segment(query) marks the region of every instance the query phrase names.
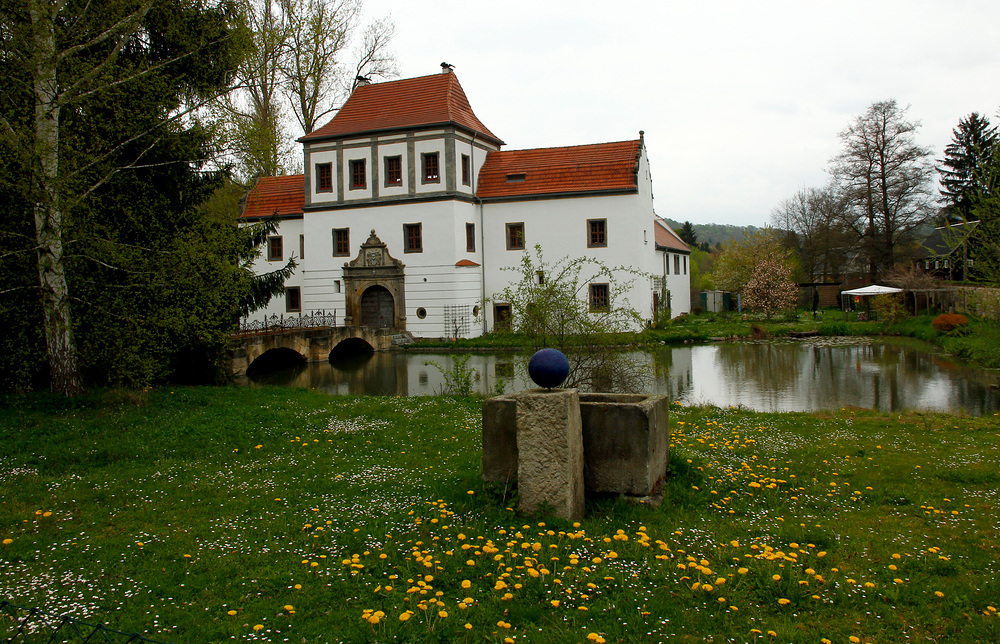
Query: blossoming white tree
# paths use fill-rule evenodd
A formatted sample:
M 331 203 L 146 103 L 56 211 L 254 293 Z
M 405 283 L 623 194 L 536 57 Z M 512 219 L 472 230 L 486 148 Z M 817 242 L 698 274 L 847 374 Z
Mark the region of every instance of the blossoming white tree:
M 798 293 L 798 288 L 792 277 L 792 269 L 786 262 L 775 256 L 760 259 L 753 268 L 751 276 L 743 291 L 743 304 L 747 309 L 764 313 L 765 317 L 770 319 L 774 312 L 783 310 L 794 309 L 796 304 Z

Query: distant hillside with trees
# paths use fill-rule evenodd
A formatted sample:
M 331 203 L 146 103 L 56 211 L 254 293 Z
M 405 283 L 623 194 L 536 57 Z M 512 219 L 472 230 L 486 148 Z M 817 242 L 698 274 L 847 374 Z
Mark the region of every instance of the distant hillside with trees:
M 674 231 L 680 234 L 686 223 L 693 229 L 698 244 L 707 243 L 709 247 L 713 248 L 717 245 L 731 240 L 739 242 L 749 235 L 760 229 L 753 226 L 740 226 L 725 224 L 696 224 L 688 222 L 679 222 L 669 218 L 665 219 Z

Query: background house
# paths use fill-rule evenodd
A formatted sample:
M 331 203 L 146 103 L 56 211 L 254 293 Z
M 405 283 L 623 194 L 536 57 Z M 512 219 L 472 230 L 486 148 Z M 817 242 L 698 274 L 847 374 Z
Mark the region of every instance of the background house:
M 300 259 L 298 271 L 287 283 L 287 292 L 255 316 L 313 310 L 336 310 L 346 324 L 398 328 L 419 337 L 473 337 L 493 329 L 506 303 L 492 300 L 517 274 L 504 268 L 519 266 L 522 255 L 540 244 L 547 260 L 587 255 L 611 266 L 627 266 L 652 276 L 634 280 L 625 296 L 632 308 L 651 320 L 666 288 L 671 292 L 673 316 L 690 310 L 687 248 L 653 212 L 651 179 L 643 136 L 629 141 L 529 150 L 501 150 L 503 142 L 476 118 L 455 73 L 443 65 L 441 74 L 359 86 L 331 121 L 302 139 L 305 174 L 261 179 L 247 197 L 242 219 L 249 222 L 277 214 L 282 223 L 255 268 L 262 273 L 283 264 L 293 252 Z M 604 283 L 597 279 L 589 286 L 588 297 L 600 297 Z
M 964 281 L 971 278 L 971 270 L 974 266 L 974 249 L 970 247 L 970 239 L 980 221 L 968 221 L 938 227 L 924 240 L 920 250 L 921 254 L 914 260 L 915 266 L 939 279 Z

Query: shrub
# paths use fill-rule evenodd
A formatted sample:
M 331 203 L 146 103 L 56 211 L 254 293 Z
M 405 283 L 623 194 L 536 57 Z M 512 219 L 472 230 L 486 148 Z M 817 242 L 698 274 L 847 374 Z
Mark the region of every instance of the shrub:
M 900 295 L 894 294 L 882 294 L 876 296 L 872 305 L 878 320 L 888 325 L 892 325 L 901 319 L 908 316 L 903 299 Z
M 942 332 L 949 332 L 968 323 L 968 319 L 966 316 L 959 314 L 941 314 L 932 321 L 932 326 L 936 329 Z
M 694 315 L 699 315 L 703 313 L 704 313 L 704 309 L 700 305 L 696 305 L 691 307 L 691 314 Z

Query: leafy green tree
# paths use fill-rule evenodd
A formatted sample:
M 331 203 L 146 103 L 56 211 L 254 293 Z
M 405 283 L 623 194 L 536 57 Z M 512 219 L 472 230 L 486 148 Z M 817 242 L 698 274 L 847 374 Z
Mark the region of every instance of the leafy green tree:
M 541 247 L 536 245 L 534 256 L 526 252 L 516 270 L 521 278 L 494 295 L 493 299 L 511 305 L 512 327 L 523 340 L 525 349 L 531 352 L 544 348 L 555 348 L 566 354 L 570 362 L 570 374 L 564 386 L 585 388 L 595 391 L 636 391 L 646 377 L 640 365 L 621 349 L 620 335 L 642 329 L 644 322 L 641 315 L 631 307 L 626 295 L 634 279 L 646 276 L 629 267 L 611 267 L 590 257 L 564 258 L 554 263 L 544 261 Z M 589 286 L 596 283 L 608 286 L 602 292 L 606 298 L 595 302 Z
M 720 289 L 743 295 L 757 268 L 771 258 L 777 258 L 781 264 L 792 267 L 791 254 L 782 244 L 780 234 L 771 227 L 756 230 L 740 240 L 727 242 L 723 247 L 715 262 L 713 273 L 716 286 Z
M 975 261 L 973 273 L 977 278 L 1000 286 L 1000 143 L 994 143 L 989 163 L 981 169 L 981 191 L 971 196 L 971 219 L 980 221 L 971 237 L 970 244 Z
M 892 268 L 908 243 L 915 240 L 917 228 L 932 217 L 929 189 L 933 169 L 929 162 L 930 150 L 917 144 L 916 135 L 921 123 L 906 119 L 906 109 L 898 106 L 895 100 L 874 102 L 839 135 L 843 145 L 842 152 L 832 160 L 831 172 L 838 190 L 846 201 L 847 215 L 844 222 L 853 234 L 869 271 L 869 278 L 875 282 L 881 273 Z
M 50 388 L 69 396 L 81 392 L 84 381 L 140 383 L 169 370 L 172 355 L 218 345 L 224 317 L 211 315 L 232 307 L 231 280 L 213 269 L 225 261 L 233 232 L 213 227 L 200 216 L 196 206 L 218 187 L 222 174 L 209 168 L 213 138 L 195 117 L 198 109 L 226 89 L 240 55 L 238 32 L 227 4 L 205 5 L 187 0 L 126 0 L 109 4 L 31 0 L 0 0 L 4 17 L 0 56 L 0 135 L 3 164 L 0 182 L 6 194 L 2 232 L 4 273 L 12 276 L 14 302 L 0 308 L 3 324 L 26 339 L 25 354 L 46 356 Z M 23 373 L 5 387 L 31 387 L 30 374 Z M 37 281 L 29 288 L 28 275 L 33 271 Z
M 973 112 L 960 120 L 958 125 L 953 131 L 953 139 L 945 149 L 944 159 L 938 161 L 937 171 L 940 175 L 941 186 L 940 191 L 942 200 L 957 217 L 959 221 L 968 220 L 974 198 L 989 193 L 990 187 L 986 181 L 988 168 L 994 163 L 998 137 L 997 126 L 991 126 L 988 118 Z
M 712 273 L 715 260 L 715 256 L 709 252 L 699 247 L 692 250 L 690 258 L 691 290 L 696 291 L 700 291 L 715 290 L 715 284 L 714 277 Z

